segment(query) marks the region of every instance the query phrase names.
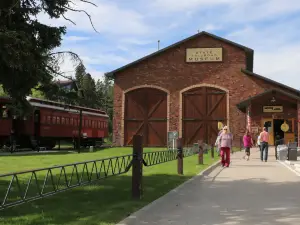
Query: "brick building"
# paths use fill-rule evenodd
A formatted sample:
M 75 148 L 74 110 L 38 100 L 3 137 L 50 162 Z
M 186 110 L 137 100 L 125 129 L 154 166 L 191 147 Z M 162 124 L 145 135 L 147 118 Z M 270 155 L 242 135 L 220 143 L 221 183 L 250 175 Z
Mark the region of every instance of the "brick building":
M 234 136 L 234 146 L 240 146 L 240 138 L 248 127 L 255 136 L 260 132 L 263 126 L 268 126 L 271 136 L 270 144 L 274 143 L 275 134 L 289 142 L 298 138 L 298 127 L 300 91 L 266 78 L 253 72 L 253 64 L 254 50 L 206 32 L 202 32 L 188 38 L 106 74 L 114 77 L 114 99 L 113 140 L 115 145 L 120 146 L 132 145 L 132 138 L 134 134 L 143 134 L 145 146 L 165 146 L 167 142 L 167 131 L 177 131 L 187 145 L 201 139 L 210 144 L 215 142 L 218 129 L 218 121 L 228 125 Z M 288 129 L 284 133 L 281 129 L 283 122 Z

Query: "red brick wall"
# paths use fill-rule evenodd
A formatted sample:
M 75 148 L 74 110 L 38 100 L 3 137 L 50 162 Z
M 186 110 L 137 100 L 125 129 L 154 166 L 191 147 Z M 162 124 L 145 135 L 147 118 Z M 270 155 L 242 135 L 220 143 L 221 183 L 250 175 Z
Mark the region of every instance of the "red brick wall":
M 253 79 L 241 72 L 241 68 L 246 68 L 246 59 L 245 52 L 241 49 L 207 36 L 202 36 L 188 41 L 179 46 L 175 47 L 123 70 L 116 74 L 114 90 L 114 141 L 115 145 L 122 145 L 122 137 L 121 133 L 123 129 L 122 124 L 122 101 L 123 91 L 136 86 L 146 85 L 154 85 L 166 89 L 170 92 L 170 107 L 169 130 L 179 130 L 179 117 L 180 113 L 179 92 L 183 89 L 193 85 L 202 84 L 216 85 L 224 88 L 229 91 L 229 96 L 230 128 L 234 135 L 235 139 L 235 145 L 239 146 L 240 142 L 239 136 L 243 135 L 246 127 L 246 118 L 245 114 L 239 111 L 235 105 L 239 102 L 264 91 L 264 85 L 258 80 Z M 220 47 L 223 46 L 223 62 L 211 63 L 185 63 L 185 57 L 186 48 L 197 47 Z

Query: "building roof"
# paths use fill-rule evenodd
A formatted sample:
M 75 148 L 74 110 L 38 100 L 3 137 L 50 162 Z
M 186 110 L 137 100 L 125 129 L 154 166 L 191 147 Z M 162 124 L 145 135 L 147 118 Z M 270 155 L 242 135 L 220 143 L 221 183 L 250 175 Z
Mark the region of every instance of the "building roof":
M 180 45 L 188 41 L 204 35 L 208 36 L 221 41 L 229 44 L 239 48 L 245 51 L 247 56 L 247 69 L 251 71 L 253 70 L 253 57 L 254 53 L 253 49 L 251 49 L 247 47 L 231 41 L 226 39 L 207 32 L 203 31 L 180 41 L 160 50 L 146 56 L 126 65 L 117 69 L 107 73 L 104 74 L 107 76 L 114 77 L 115 73 L 119 72 L 129 67 L 139 63 L 154 56 L 159 55 L 159 54 L 179 45 Z
M 300 91 L 296 89 L 283 84 L 275 81 L 271 79 L 267 78 L 263 76 L 247 70 L 243 69 L 241 69 L 242 72 L 247 75 L 251 77 L 251 76 L 262 80 L 268 82 L 266 83 L 270 83 L 278 86 L 283 88 L 284 89 L 288 90 L 294 93 L 298 96 L 300 96 Z
M 251 97 L 237 104 L 237 108 L 244 112 L 246 107 L 251 103 L 251 101 L 255 100 L 267 94 L 273 93 L 274 94 L 278 93 L 282 95 L 286 96 L 292 99 L 299 100 L 300 100 L 300 96 L 293 94 L 287 92 L 276 88 L 272 88 L 274 89 L 269 89 L 264 92 Z

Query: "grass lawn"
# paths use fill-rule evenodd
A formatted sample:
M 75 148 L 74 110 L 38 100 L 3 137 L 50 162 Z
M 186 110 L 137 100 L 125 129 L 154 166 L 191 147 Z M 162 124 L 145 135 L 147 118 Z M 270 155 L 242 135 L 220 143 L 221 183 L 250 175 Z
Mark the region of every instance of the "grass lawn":
M 197 165 L 197 155 L 192 156 L 184 159 L 184 175 L 177 175 L 177 160 L 166 163 L 150 167 L 144 167 L 144 175 L 143 179 L 144 195 L 142 199 L 138 201 L 131 200 L 131 170 L 126 174 L 102 180 L 92 185 L 77 188 L 43 199 L 35 201 L 11 208 L 0 212 L 0 224 L 7 225 L 64 225 L 110 225 L 118 222 L 135 211 L 163 195 L 185 181 L 199 173 L 199 172 L 219 159 L 215 153 L 215 159 L 211 159 L 210 154 L 204 154 L 204 165 Z M 96 159 L 133 153 L 131 148 L 113 148 L 90 153 L 55 154 L 43 155 L 13 156 L 0 156 L 0 174 L 28 169 L 38 168 Z M 155 150 L 145 148 L 144 152 Z

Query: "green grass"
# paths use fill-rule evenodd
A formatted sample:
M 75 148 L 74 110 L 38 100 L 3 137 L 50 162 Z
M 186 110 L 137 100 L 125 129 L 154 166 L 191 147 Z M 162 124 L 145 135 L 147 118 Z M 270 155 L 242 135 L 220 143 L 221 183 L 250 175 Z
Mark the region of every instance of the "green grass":
M 204 155 L 204 165 L 197 165 L 197 155 L 184 158 L 184 175 L 177 175 L 177 162 L 173 161 L 166 163 L 150 167 L 144 167 L 144 175 L 143 179 L 144 195 L 142 199 L 134 202 L 131 198 L 131 170 L 126 174 L 100 181 L 92 185 L 77 188 L 43 199 L 17 206 L 0 212 L 0 224 L 7 225 L 44 225 L 48 224 L 55 225 L 110 225 L 118 222 L 135 211 L 170 191 L 180 184 L 194 176 L 214 162 L 218 160 L 217 153 L 215 159 L 211 159 L 210 153 Z M 91 153 L 56 154 L 44 155 L 18 156 L 6 156 L 0 158 L 0 173 L 45 167 L 88 160 L 98 159 L 106 157 L 128 154 L 132 152 L 132 148 L 113 148 Z M 145 148 L 145 152 L 154 150 Z M 40 175 L 37 179 L 44 179 Z

